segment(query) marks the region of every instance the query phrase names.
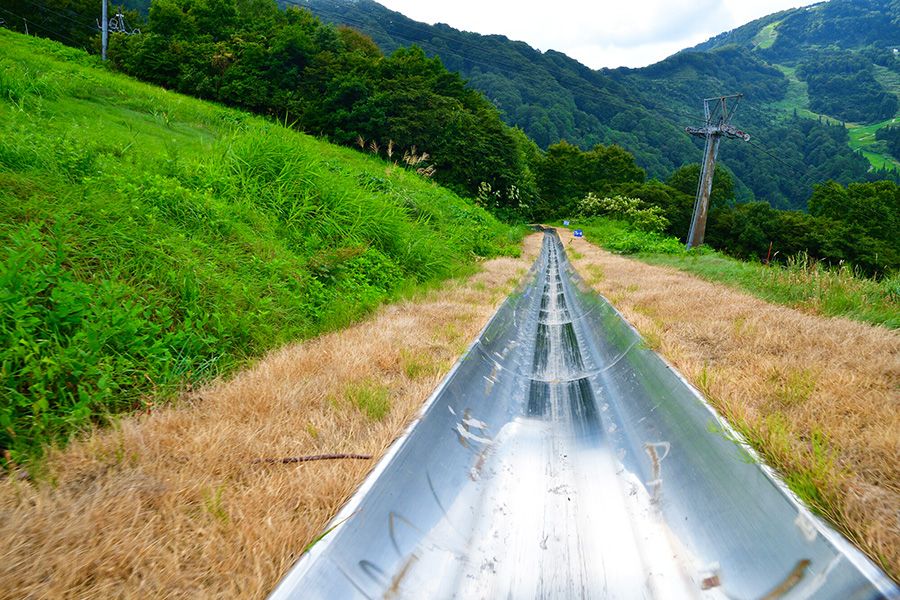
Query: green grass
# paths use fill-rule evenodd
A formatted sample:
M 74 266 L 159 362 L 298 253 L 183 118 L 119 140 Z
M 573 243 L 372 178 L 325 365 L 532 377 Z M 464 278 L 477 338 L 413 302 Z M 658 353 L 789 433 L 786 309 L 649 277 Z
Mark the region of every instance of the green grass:
M 844 502 L 834 491 L 845 486 L 845 472 L 838 464 L 838 454 L 824 433 L 814 429 L 807 443 L 797 444 L 797 432 L 792 430 L 791 423 L 783 413 L 776 410 L 759 422 L 751 424 L 737 419 L 735 426 L 742 436 L 759 452 L 766 463 L 775 467 L 784 477 L 785 484 L 814 512 L 838 526 L 846 534 L 850 533 L 841 514 L 840 507 Z
M 806 82 L 799 79 L 796 74 L 796 68 L 778 64 L 772 64 L 784 74 L 788 81 L 788 87 L 784 98 L 771 104 L 775 108 L 783 112 L 788 116 L 792 115 L 796 111 L 797 115 L 805 118 L 816 119 L 821 119 L 825 122 L 832 125 L 840 124 L 840 121 L 829 116 L 813 112 L 809 108 L 808 86 Z
M 656 233 L 643 231 L 638 229 L 626 222 L 600 217 L 594 217 L 589 219 L 574 221 L 570 225 L 571 229 L 581 228 L 588 240 L 613 252 L 620 254 L 652 253 L 665 254 L 675 254 L 684 252 L 684 246 L 675 238 Z
M 388 299 L 472 270 L 478 258 L 517 252 L 524 229 L 503 225 L 484 210 L 416 174 L 374 158 L 316 140 L 260 118 L 175 94 L 108 72 L 94 57 L 70 48 L 0 29 L 0 414 L 0 459 L 21 462 L 39 456 L 45 443 L 65 440 L 74 432 L 123 411 L 136 410 L 239 367 L 273 347 L 348 324 Z
M 778 33 L 776 29 L 780 22 L 778 21 L 767 25 L 760 30 L 752 40 L 754 48 L 767 49 L 771 47 L 777 39 Z
M 792 113 L 796 110 L 798 113 L 808 117 L 814 115 L 808 110 L 809 106 L 808 85 L 797 77 L 795 68 L 776 64 L 775 67 L 783 73 L 788 82 L 788 86 L 784 99 L 772 104 L 774 107 L 787 113 Z
M 875 124 L 864 126 L 850 123 L 846 125 L 849 132 L 849 146 L 855 151 L 859 152 L 868 159 L 875 169 L 900 169 L 900 162 L 889 154 L 884 143 L 876 140 L 876 132 L 883 127 L 900 124 L 900 117 L 895 117 Z
M 900 124 L 900 111 L 892 118 L 875 124 L 864 126 L 850 123 L 846 124 L 850 137 L 849 144 L 852 149 L 861 153 L 870 163 L 876 169 L 900 170 L 900 160 L 890 154 L 887 149 L 886 144 L 875 139 L 876 132 L 883 127 Z M 873 65 L 875 78 L 886 90 L 900 97 L 900 75 L 889 69 L 878 65 Z
M 723 283 L 767 301 L 798 308 L 818 314 L 848 318 L 893 329 L 900 328 L 900 273 L 878 281 L 859 276 L 847 267 L 829 268 L 802 255 L 790 258 L 785 265 L 765 265 L 755 262 L 740 261 L 705 247 L 687 252 L 677 238 L 642 232 L 625 223 L 598 218 L 587 221 L 572 222 L 571 228 L 582 228 L 588 240 L 616 253 L 628 254 L 651 264 L 672 267 L 691 273 L 711 282 Z
M 421 377 L 434 375 L 441 372 L 441 364 L 428 356 L 405 350 L 401 350 L 400 361 L 401 367 L 408 378 L 414 379 Z
M 354 406 L 368 417 L 373 420 L 379 421 L 384 419 L 390 411 L 391 405 L 389 391 L 385 386 L 369 381 L 365 381 L 358 384 L 352 385 L 348 387 L 345 393 L 347 398 Z
M 875 139 L 875 132 L 880 128 L 900 122 L 900 114 L 896 117 L 876 124 L 864 126 L 852 123 L 845 124 L 849 134 L 848 147 L 864 156 L 875 169 L 900 169 L 900 162 L 889 154 L 883 144 Z M 796 76 L 796 68 L 775 64 L 788 80 L 788 88 L 784 98 L 772 105 L 786 115 L 791 115 L 796 111 L 798 116 L 813 119 L 821 119 L 831 125 L 841 124 L 839 120 L 809 110 L 809 100 L 807 84 Z M 895 94 L 900 83 L 900 77 L 885 68 L 880 68 L 890 76 L 880 76 L 879 81 Z

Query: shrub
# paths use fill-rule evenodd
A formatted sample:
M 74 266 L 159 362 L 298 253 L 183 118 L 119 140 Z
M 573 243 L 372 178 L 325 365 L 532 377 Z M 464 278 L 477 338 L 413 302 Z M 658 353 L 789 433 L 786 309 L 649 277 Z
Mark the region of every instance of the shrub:
M 590 241 L 598 244 L 610 251 L 621 254 L 653 253 L 660 254 L 681 254 L 685 252 L 684 246 L 677 238 L 666 236 L 656 232 L 642 230 L 627 222 L 601 217 L 594 217 L 578 224 Z
M 663 214 L 662 208 L 658 206 L 645 204 L 642 200 L 634 198 L 618 195 L 611 197 L 599 198 L 591 193 L 578 202 L 578 211 L 580 215 L 585 217 L 604 216 L 629 222 L 642 231 L 659 233 L 665 231 L 669 226 L 669 222 Z

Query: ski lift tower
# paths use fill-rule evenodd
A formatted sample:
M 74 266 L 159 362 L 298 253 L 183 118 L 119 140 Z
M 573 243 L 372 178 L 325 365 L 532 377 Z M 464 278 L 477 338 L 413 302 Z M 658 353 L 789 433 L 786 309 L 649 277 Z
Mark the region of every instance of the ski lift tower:
M 140 29 L 129 29 L 124 20 L 124 15 L 119 9 L 113 18 L 108 18 L 108 0 L 102 0 L 101 5 L 102 22 L 98 20 L 97 25 L 101 32 L 101 57 L 103 61 L 107 60 L 108 41 L 110 32 L 117 33 L 123 33 L 127 35 L 141 34 Z
M 732 95 L 704 99 L 705 126 L 698 128 L 686 127 L 685 131 L 692 136 L 704 138 L 706 142 L 704 156 L 687 244 L 688 249 L 702 245 L 704 237 L 718 149 L 722 137 L 734 138 L 749 141 L 750 135 L 732 126 L 730 122 L 743 94 Z

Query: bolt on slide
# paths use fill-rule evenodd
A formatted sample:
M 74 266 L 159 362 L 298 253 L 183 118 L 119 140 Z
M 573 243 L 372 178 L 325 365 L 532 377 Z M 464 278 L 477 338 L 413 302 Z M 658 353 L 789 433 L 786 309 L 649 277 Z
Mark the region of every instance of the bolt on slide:
M 643 344 L 640 337 L 605 300 L 587 286 L 569 264 L 557 233 L 546 231 L 542 251 L 521 289 L 511 295 L 428 401 L 420 416 L 391 448 L 330 525 L 324 537 L 303 555 L 270 596 L 274 599 L 397 598 L 866 598 L 900 597 L 900 592 L 888 577 L 840 535 L 808 511 L 681 376 Z

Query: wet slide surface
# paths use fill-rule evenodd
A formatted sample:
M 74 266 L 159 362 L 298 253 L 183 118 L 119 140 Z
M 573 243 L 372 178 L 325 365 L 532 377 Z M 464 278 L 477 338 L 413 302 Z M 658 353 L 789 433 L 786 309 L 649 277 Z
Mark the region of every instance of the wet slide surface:
M 899 597 L 900 592 L 874 564 L 802 506 L 743 445 L 696 392 L 656 354 L 604 299 L 588 288 L 570 266 L 555 231 L 547 231 L 541 254 L 522 288 L 505 302 L 474 344 L 440 386 L 405 435 L 396 442 L 329 527 L 328 533 L 299 560 L 272 594 L 271 598 L 841 598 Z

